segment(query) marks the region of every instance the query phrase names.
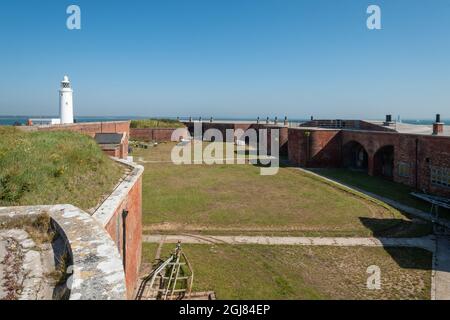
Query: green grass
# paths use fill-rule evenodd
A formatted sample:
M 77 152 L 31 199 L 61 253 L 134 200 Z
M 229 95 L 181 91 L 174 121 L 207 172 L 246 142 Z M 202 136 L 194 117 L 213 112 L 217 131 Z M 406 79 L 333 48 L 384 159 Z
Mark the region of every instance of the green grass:
M 216 234 L 255 234 L 280 235 L 335 236 L 412 236 L 430 233 L 430 224 L 413 223 L 400 212 L 371 198 L 352 193 L 325 182 L 321 179 L 292 168 L 280 168 L 279 174 L 272 176 L 260 176 L 259 167 L 250 165 L 183 165 L 179 166 L 164 162 L 158 163 L 145 163 L 145 170 L 143 180 L 143 214 L 144 230 L 154 233 L 193 232 L 200 232 Z M 169 143 L 145 150 L 136 150 L 134 156 L 149 161 L 170 161 L 170 151 L 174 144 Z
M 12 127 L 0 127 L 0 206 L 36 205 L 53 204 L 72 204 L 86 210 L 96 206 L 103 196 L 109 193 L 118 182 L 125 169 L 107 157 L 101 150 L 92 138 L 78 133 L 60 131 L 56 132 L 24 132 Z
M 387 180 L 380 177 L 370 176 L 365 173 L 343 169 L 318 169 L 314 172 L 324 176 L 343 183 L 380 196 L 391 199 L 408 206 L 419 209 L 426 212 L 430 212 L 430 204 L 415 198 L 409 194 L 416 190 L 406 185 Z M 450 217 L 450 212 L 442 209 L 440 211 Z
M 397 248 L 393 249 L 353 247 L 349 248 L 332 247 L 271 246 L 263 245 L 183 245 L 183 249 L 191 263 L 194 271 L 194 291 L 215 291 L 218 299 L 429 299 L 431 283 L 431 253 L 421 249 L 407 248 Z M 366 271 L 370 265 L 378 265 L 381 270 L 381 290 L 368 290 L 366 286 L 368 275 Z M 153 263 L 157 244 L 143 244 L 143 262 Z M 163 248 L 161 258 L 166 258 L 175 245 L 166 243 Z
M 144 119 L 140 120 L 131 120 L 130 128 L 179 128 L 184 127 L 184 124 L 176 120 L 166 119 Z

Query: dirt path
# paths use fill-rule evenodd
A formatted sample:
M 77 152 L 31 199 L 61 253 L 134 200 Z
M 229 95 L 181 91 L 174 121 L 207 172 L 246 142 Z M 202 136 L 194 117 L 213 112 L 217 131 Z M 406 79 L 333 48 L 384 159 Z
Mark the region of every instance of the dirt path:
M 186 244 L 221 244 L 251 244 L 274 245 L 291 245 L 314 246 L 357 246 L 380 247 L 416 247 L 425 249 L 431 252 L 435 252 L 435 241 L 434 237 L 430 236 L 418 238 L 350 238 L 338 237 L 334 238 L 330 237 L 278 237 L 256 236 L 213 236 L 185 234 L 179 235 L 143 235 L 143 241 L 149 243 L 160 243 L 163 241 L 166 243 L 176 243 L 179 241 Z

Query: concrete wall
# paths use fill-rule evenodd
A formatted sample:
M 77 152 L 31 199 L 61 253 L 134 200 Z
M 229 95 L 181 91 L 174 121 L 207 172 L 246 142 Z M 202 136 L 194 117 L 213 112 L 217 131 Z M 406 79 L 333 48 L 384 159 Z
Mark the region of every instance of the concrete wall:
M 120 255 L 111 238 L 99 222 L 82 210 L 71 205 L 51 205 L 47 206 L 0 207 L 0 222 L 17 219 L 37 217 L 41 214 L 48 214 L 51 218 L 56 231 L 65 241 L 66 249 L 70 256 L 71 264 L 71 275 L 67 284 L 70 291 L 69 299 L 74 300 L 120 300 L 126 298 L 126 289 L 125 276 Z
M 76 259 L 79 259 L 80 267 L 74 271 L 79 279 L 78 284 L 82 279 L 86 285 L 73 293 L 78 293 L 72 299 L 119 299 L 120 298 L 134 299 L 134 293 L 139 274 L 142 253 L 142 176 L 144 169 L 142 166 L 116 158 L 115 160 L 129 167 L 130 171 L 103 202 L 91 217 L 81 210 L 70 205 L 42 206 L 42 210 L 48 210 L 51 214 L 54 211 L 64 214 L 60 220 L 64 222 L 60 226 L 65 230 L 70 227 L 72 246 L 77 252 L 74 252 Z M 15 211 L 26 211 L 32 214 L 38 211 L 31 207 L 23 210 L 14 207 L 0 208 L 0 217 L 3 212 L 7 215 L 14 214 Z M 97 279 L 97 274 L 86 267 L 90 263 L 91 266 L 99 262 L 99 270 L 104 272 L 99 273 L 98 277 L 106 279 Z M 71 221 L 63 221 L 62 218 L 73 218 L 76 223 L 79 219 L 81 227 L 74 229 L 68 223 Z M 92 236 L 96 240 L 91 243 L 87 240 L 86 235 Z M 105 243 L 99 241 L 99 237 L 108 245 L 100 246 Z M 114 265 L 106 262 L 114 260 Z M 116 267 L 118 259 L 120 268 Z M 107 234 L 107 240 L 102 234 Z M 101 258 L 97 258 L 98 254 Z M 123 281 L 123 288 L 121 286 Z
M 122 257 L 124 266 L 127 291 L 127 299 L 134 299 L 134 293 L 139 274 L 139 269 L 141 264 L 142 244 L 142 180 L 143 166 L 132 164 L 121 160 L 117 160 L 125 165 L 130 166 L 131 172 L 118 186 L 96 211 L 92 216 L 101 223 L 113 240 Z
M 122 158 L 120 155 L 121 155 L 120 148 L 120 146 L 114 146 L 116 147 L 111 147 L 105 148 L 107 147 L 102 147 L 102 151 L 106 154 L 111 157 Z

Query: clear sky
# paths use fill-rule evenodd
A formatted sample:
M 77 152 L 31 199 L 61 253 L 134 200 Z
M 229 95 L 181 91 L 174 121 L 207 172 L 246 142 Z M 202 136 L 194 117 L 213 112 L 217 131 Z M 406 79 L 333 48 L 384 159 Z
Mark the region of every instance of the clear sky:
M 311 115 L 326 118 L 381 118 L 388 113 L 406 118 L 432 118 L 435 113 L 450 117 L 450 0 L 338 0 L 169 0 L 123 1 L 79 0 L 38 1 L 6 0 L 0 2 L 0 115 L 58 115 L 58 85 L 64 74 L 68 74 L 73 84 L 75 116 L 112 116 L 116 115 L 147 116 L 261 117 L 270 116 L 305 118 Z M 66 7 L 71 4 L 80 5 L 82 12 L 82 30 L 66 29 Z M 367 8 L 371 4 L 380 5 L 382 12 L 382 30 L 368 30 L 366 26 Z

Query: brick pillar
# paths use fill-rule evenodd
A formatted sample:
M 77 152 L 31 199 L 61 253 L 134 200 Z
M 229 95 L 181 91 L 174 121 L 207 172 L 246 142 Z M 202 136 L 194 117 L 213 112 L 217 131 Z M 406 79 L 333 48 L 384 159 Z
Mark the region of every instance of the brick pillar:
M 368 173 L 370 176 L 374 176 L 374 155 L 370 154 L 368 154 Z
M 444 129 L 444 123 L 440 122 L 435 122 L 437 123 L 433 123 L 433 135 L 439 135 L 443 133 Z

